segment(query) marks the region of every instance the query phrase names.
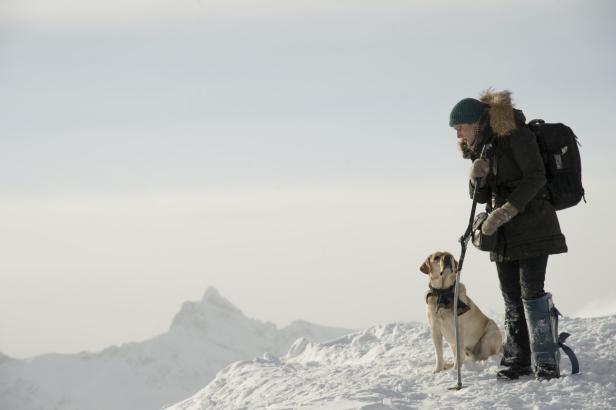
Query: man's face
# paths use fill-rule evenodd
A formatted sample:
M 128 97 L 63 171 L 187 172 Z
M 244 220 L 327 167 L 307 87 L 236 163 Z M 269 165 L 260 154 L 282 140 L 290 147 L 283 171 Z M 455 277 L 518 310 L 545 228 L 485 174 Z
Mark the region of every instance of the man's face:
M 453 127 L 457 133 L 457 138 L 464 141 L 469 147 L 475 142 L 476 134 L 477 123 L 472 124 L 458 124 Z

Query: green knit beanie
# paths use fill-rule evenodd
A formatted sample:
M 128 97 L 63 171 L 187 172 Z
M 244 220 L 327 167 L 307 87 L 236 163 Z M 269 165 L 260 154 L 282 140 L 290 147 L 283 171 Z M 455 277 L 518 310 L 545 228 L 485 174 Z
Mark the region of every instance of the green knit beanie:
M 450 114 L 450 118 L 449 123 L 450 127 L 460 124 L 471 124 L 477 122 L 481 116 L 486 105 L 477 99 L 471 98 L 465 98 L 458 102 L 453 108 Z

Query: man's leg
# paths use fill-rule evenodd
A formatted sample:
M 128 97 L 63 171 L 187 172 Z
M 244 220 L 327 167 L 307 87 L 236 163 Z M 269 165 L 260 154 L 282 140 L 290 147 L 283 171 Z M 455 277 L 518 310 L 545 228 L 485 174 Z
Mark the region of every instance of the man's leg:
M 521 375 L 532 374 L 530 366 L 531 362 L 529 339 L 522 297 L 520 266 L 518 261 L 513 261 L 509 262 L 496 262 L 501 290 L 505 304 L 505 339 L 503 347 L 503 357 L 500 364 L 507 367 L 497 373 L 497 377 L 508 379 L 516 379 Z
M 538 379 L 548 379 L 560 377 L 559 363 L 560 355 L 558 344 L 557 313 L 549 293 L 545 293 L 543 289 L 548 256 L 546 255 L 520 261 L 521 281 L 521 287 L 526 319 L 530 335 L 530 345 L 532 353 L 532 367 Z

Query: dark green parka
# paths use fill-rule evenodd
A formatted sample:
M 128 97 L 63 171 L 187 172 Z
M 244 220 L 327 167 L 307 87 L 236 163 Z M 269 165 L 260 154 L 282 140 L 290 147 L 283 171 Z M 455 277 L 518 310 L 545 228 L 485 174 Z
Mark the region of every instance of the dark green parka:
M 491 202 L 494 209 L 508 201 L 521 212 L 509 222 L 500 227 L 497 232 L 498 238 L 496 249 L 489 255 L 492 261 L 511 261 L 543 255 L 568 252 L 565 238 L 561 231 L 555 209 L 548 199 L 544 165 L 535 136 L 525 124 L 525 118 L 522 112 L 513 108 L 509 91 L 497 92 L 487 91 L 481 96 L 481 101 L 488 105 L 479 122 L 479 133 L 473 150 L 463 149 L 466 158 L 476 159 L 484 144 L 491 142 L 493 146 L 492 154 L 490 158 L 490 173 L 483 188 L 478 189 L 477 196 L 479 203 Z M 471 183 L 471 198 L 473 193 L 473 187 Z

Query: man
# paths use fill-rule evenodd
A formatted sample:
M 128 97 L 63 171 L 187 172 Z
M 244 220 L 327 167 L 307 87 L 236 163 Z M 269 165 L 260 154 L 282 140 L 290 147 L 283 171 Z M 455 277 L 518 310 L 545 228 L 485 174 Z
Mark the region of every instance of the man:
M 505 331 L 504 352 L 501 364 L 504 368 L 498 371 L 497 377 L 503 379 L 516 379 L 520 376 L 534 373 L 538 380 L 560 377 L 559 358 L 555 320 L 556 311 L 550 294 L 544 291 L 544 286 L 548 255 L 568 252 L 565 238 L 561 232 L 555 209 L 549 200 L 543 161 L 534 134 L 526 127 L 523 113 L 513 107 L 510 92 L 487 90 L 479 99 L 466 98 L 458 102 L 451 111 L 449 124 L 456 130 L 459 145 L 464 157 L 473 160 L 470 173 L 472 195 L 475 182 L 479 184 L 476 195 L 479 203 L 489 203 L 494 208 L 482 226 L 482 233 L 488 236 L 497 235 L 494 248 L 490 253 L 491 260 L 495 262 L 505 306 Z M 493 148 L 488 159 L 481 159 L 480 154 L 484 145 L 491 143 Z

